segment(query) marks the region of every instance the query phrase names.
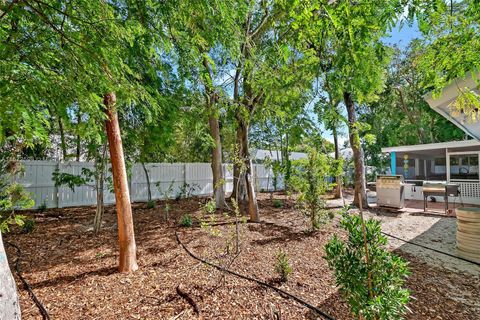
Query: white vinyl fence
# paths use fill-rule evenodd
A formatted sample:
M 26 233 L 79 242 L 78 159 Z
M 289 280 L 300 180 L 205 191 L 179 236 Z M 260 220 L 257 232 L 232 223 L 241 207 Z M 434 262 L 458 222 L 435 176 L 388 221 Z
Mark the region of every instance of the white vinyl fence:
M 84 162 L 70 162 L 64 163 L 53 161 L 23 161 L 24 171 L 18 178 L 18 182 L 22 184 L 35 201 L 36 208 L 43 204 L 50 208 L 55 208 L 96 205 L 96 192 L 94 188 L 94 183 L 75 187 L 73 191 L 65 186 L 56 187 L 52 177 L 53 172 L 57 169 L 61 172 L 80 175 L 83 168 L 93 169 L 95 164 Z M 209 163 L 149 163 L 145 165 L 149 175 L 152 199 L 162 199 L 166 196 L 174 198 L 185 189 L 189 189 L 192 195 L 211 195 L 213 191 L 211 167 Z M 132 202 L 148 201 L 147 177 L 141 164 L 136 164 L 132 167 L 129 182 L 129 188 Z M 253 164 L 253 174 L 256 191 L 273 190 L 273 172 L 261 164 Z M 225 186 L 227 194 L 233 190 L 233 177 L 231 165 L 225 164 L 223 168 L 226 182 Z M 107 205 L 115 202 L 115 195 L 108 190 L 113 188 L 105 182 L 104 200 Z M 283 184 L 280 176 L 277 188 L 281 189 Z M 110 176 L 109 170 L 106 176 Z

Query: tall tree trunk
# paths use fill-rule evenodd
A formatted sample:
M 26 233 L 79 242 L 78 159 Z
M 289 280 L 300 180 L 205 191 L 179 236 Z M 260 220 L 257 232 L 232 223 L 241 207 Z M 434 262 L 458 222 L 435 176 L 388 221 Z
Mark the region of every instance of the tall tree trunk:
M 150 179 L 149 174 L 144 162 L 142 160 L 141 164 L 145 174 L 147 185 L 147 196 L 148 202 L 151 202 L 152 200 L 152 196 L 150 183 Z
M 213 86 L 213 81 L 214 75 L 213 70 L 208 59 L 204 56 L 203 63 L 208 75 L 208 78 L 205 84 L 206 92 L 206 103 L 209 114 L 209 124 L 211 136 L 214 142 L 214 146 L 212 149 L 212 156 L 211 163 L 213 178 L 213 189 L 214 197 L 217 209 L 223 209 L 226 205 L 225 201 L 224 180 L 222 165 L 222 149 L 220 132 L 219 121 L 216 115 L 216 106 L 218 99 L 218 97 Z
M 338 139 L 338 135 L 336 127 L 333 127 L 332 131 L 334 140 L 335 156 L 335 160 L 339 161 L 340 156 L 339 151 Z M 336 176 L 335 196 L 335 198 L 343 198 L 342 191 L 342 180 L 341 176 Z
M 66 161 L 67 159 L 67 149 L 66 145 L 65 136 L 64 130 L 63 123 L 60 117 L 58 117 L 58 121 L 60 136 L 60 143 L 62 151 L 62 155 L 63 161 Z
M 97 157 L 97 161 L 100 160 L 100 163 L 96 163 L 96 170 L 98 170 L 95 176 L 96 178 L 96 213 L 95 213 L 93 229 L 95 235 L 99 233 L 101 227 L 104 211 L 104 188 L 106 156 L 106 146 L 105 143 L 102 147 L 101 157 L 99 160 Z
M 3 243 L 1 232 L 0 233 L 0 319 L 8 319 L 17 320 L 21 319 L 21 313 L 18 295 L 15 281 L 11 272 L 8 262 L 5 250 Z
M 362 203 L 364 207 L 368 207 L 367 197 L 366 192 L 366 182 L 363 149 L 361 145 L 360 138 L 356 121 L 356 116 L 354 104 L 352 96 L 350 92 L 344 92 L 344 102 L 347 110 L 349 126 L 349 137 L 354 159 L 355 183 L 355 187 L 354 204 L 358 207 L 360 203 L 359 198 L 360 195 L 362 198 Z
M 78 162 L 80 161 L 81 147 L 81 139 L 80 134 L 77 134 L 76 141 L 76 161 Z M 81 119 L 80 106 L 77 115 L 77 127 L 80 125 Z
M 245 188 L 247 193 L 248 201 L 247 203 L 248 213 L 250 217 L 250 221 L 255 222 L 259 222 L 258 207 L 255 191 L 253 183 L 252 164 L 250 157 L 249 151 L 248 140 L 248 124 L 243 120 L 239 122 L 239 126 L 241 134 L 240 148 L 243 162 L 245 167 L 245 174 L 243 175 L 244 183 Z
M 225 207 L 224 175 L 222 165 L 222 153 L 221 138 L 220 133 L 219 122 L 212 110 L 209 116 L 209 120 L 210 132 L 215 145 L 212 149 L 212 160 L 211 164 L 213 176 L 213 184 L 214 196 L 217 209 L 221 209 Z
M 117 112 L 115 108 L 116 98 L 115 93 L 111 92 L 104 95 L 104 99 L 105 111 L 107 118 L 105 122 L 107 136 L 108 140 L 114 187 L 116 201 L 116 205 L 118 224 L 118 231 L 120 252 L 119 269 L 120 272 L 130 272 L 138 269 L 136 258 L 136 246 L 134 234 L 134 229 L 131 205 L 130 200 L 127 177 L 120 131 Z
M 242 138 L 242 129 L 240 125 L 238 124 L 241 120 L 237 119 L 236 140 L 235 156 L 236 158 L 233 164 L 233 190 L 231 195 L 230 198 L 238 201 L 240 195 L 238 194 L 240 187 L 239 189 L 240 181 L 239 183 L 241 173 L 240 170 L 240 166 L 238 162 L 242 160 L 241 144 Z

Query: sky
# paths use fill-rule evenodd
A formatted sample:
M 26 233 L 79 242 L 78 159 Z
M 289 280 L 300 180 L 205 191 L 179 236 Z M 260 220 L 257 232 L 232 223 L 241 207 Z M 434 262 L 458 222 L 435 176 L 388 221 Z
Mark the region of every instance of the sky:
M 416 21 L 410 26 L 405 23 L 403 25 L 397 24 L 397 26 L 391 31 L 389 36 L 384 38 L 384 42 L 389 45 L 393 45 L 395 44 L 402 49 L 407 47 L 408 45 L 413 39 L 421 37 L 421 34 L 419 30 Z M 333 142 L 333 138 L 332 133 L 322 128 L 323 132 L 323 137 L 332 142 Z M 343 146 L 344 142 L 348 140 L 348 136 L 344 132 L 343 136 L 339 137 L 340 146 Z

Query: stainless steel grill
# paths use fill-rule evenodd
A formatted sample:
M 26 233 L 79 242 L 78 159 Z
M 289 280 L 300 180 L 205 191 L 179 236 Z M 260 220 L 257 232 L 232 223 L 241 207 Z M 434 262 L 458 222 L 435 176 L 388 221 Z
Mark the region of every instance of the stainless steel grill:
M 404 195 L 404 187 L 403 176 L 399 175 L 390 176 L 386 175 L 378 175 L 376 184 L 377 198 L 377 204 L 378 206 L 398 208 L 403 208 L 405 196 Z
M 428 197 L 433 197 L 438 196 L 444 198 L 445 208 L 445 213 L 447 214 L 449 209 L 449 205 L 448 198 L 451 197 L 460 197 L 459 185 L 455 184 L 449 184 L 441 182 L 432 182 L 424 181 L 423 185 L 423 189 L 424 211 L 426 211 L 428 206 Z

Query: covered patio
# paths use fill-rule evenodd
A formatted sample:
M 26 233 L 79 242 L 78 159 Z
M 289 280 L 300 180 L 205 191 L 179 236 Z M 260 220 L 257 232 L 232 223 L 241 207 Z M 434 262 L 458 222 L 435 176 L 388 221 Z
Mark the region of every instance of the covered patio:
M 476 140 L 466 140 L 440 143 L 383 148 L 382 152 L 390 155 L 390 174 L 395 175 L 402 175 L 407 184 L 405 187 L 405 200 L 423 200 L 423 186 L 424 182 L 453 183 L 459 185 L 460 195 L 459 199 L 452 199 L 454 200 L 463 201 L 463 203 L 480 205 L 480 181 L 479 170 L 480 142 Z M 435 197 L 435 201 L 443 202 L 443 197 Z

